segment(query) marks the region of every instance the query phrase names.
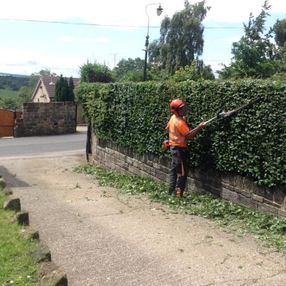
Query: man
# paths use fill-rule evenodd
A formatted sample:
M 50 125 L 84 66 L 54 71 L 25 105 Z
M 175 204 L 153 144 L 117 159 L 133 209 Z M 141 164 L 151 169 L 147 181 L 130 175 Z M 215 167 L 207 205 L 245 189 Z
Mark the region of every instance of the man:
M 170 104 L 170 109 L 173 114 L 168 123 L 166 128 L 169 133 L 169 142 L 170 150 L 172 157 L 172 166 L 170 171 L 169 186 L 169 195 L 175 195 L 178 197 L 182 197 L 186 186 L 189 164 L 189 153 L 187 147 L 187 141 L 194 138 L 200 130 L 202 130 L 205 126 L 205 122 L 201 122 L 196 128 L 192 129 L 189 128 L 186 122 L 186 118 L 187 108 L 186 103 L 179 99 L 174 99 Z

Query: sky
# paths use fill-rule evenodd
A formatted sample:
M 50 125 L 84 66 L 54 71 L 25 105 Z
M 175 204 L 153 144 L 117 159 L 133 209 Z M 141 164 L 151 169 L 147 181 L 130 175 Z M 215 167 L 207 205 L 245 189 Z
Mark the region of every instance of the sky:
M 147 0 L 82 0 L 78 1 L 70 0 L 51 0 L 47 1 L 29 0 L 2 0 L 0 12 L 0 73 L 6 73 L 30 75 L 44 69 L 48 69 L 53 73 L 67 77 L 80 77 L 80 68 L 87 62 L 105 64 L 112 69 L 122 59 L 134 58 L 138 57 L 144 59 L 144 47 L 149 17 L 150 42 L 159 38 L 160 34 L 160 24 L 166 15 L 170 17 L 184 8 L 184 0 L 161 0 L 160 3 L 163 9 L 161 16 L 157 16 L 156 12 L 159 2 Z M 213 71 L 220 70 L 224 65 L 229 65 L 232 57 L 231 51 L 232 43 L 239 40 L 244 33 L 243 23 L 248 23 L 250 12 L 256 17 L 261 11 L 264 0 L 206 0 L 206 5 L 211 7 L 203 23 L 205 27 L 204 36 L 204 49 L 202 57 L 206 65 L 211 65 Z M 267 31 L 279 19 L 286 19 L 286 0 L 267 0 L 271 7 L 266 24 Z M 193 4 L 199 1 L 190 0 L 189 3 Z

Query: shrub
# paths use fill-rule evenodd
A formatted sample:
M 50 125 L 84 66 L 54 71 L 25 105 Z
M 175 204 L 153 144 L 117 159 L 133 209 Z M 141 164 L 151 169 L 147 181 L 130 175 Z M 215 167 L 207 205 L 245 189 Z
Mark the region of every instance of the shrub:
M 193 126 L 214 116 L 220 110 L 231 110 L 243 104 L 249 99 L 260 98 L 253 106 L 242 111 L 236 116 L 228 119 L 219 121 L 208 127 L 194 140 L 190 143 L 191 163 L 193 167 L 206 168 L 213 168 L 219 171 L 232 173 L 251 177 L 260 185 L 270 187 L 286 185 L 286 123 L 285 119 L 286 103 L 285 97 L 286 83 L 256 80 L 245 80 L 243 81 L 206 81 L 194 82 L 190 81 L 177 83 L 170 82 L 158 83 L 152 82 L 117 84 L 82 84 L 78 90 L 79 98 L 98 138 L 116 143 L 121 146 L 130 148 L 140 154 L 153 153 L 162 156 L 166 156 L 161 149 L 161 145 L 166 134 L 164 130 L 170 114 L 169 109 L 170 100 L 178 97 L 184 99 L 189 105 L 190 116 L 188 123 Z

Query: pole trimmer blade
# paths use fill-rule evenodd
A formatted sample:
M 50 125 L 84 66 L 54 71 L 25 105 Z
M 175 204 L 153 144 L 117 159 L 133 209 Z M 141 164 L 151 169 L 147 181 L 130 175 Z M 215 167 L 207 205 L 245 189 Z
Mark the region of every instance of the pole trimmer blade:
M 247 107 L 248 107 L 259 100 L 259 98 L 255 98 L 257 99 L 249 100 L 243 105 L 235 109 L 228 111 L 222 111 L 220 112 L 215 116 L 205 122 L 206 125 L 211 123 L 212 122 L 216 120 L 223 119 L 231 116 L 237 113 L 241 110 L 246 108 Z

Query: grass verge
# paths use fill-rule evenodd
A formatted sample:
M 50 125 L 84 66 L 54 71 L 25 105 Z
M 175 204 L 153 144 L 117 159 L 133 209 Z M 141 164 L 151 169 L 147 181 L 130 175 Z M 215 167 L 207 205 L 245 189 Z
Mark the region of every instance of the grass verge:
M 265 214 L 243 207 L 235 203 L 215 198 L 209 195 L 204 195 L 188 192 L 184 198 L 180 199 L 169 196 L 167 190 L 166 184 L 158 182 L 152 179 L 128 175 L 124 175 L 99 167 L 88 165 L 76 167 L 75 172 L 94 175 L 101 186 L 110 186 L 131 195 L 145 194 L 152 200 L 169 206 L 174 211 L 179 212 L 183 212 L 187 214 L 195 215 L 214 220 L 222 226 L 226 226 L 241 233 L 248 233 L 253 235 L 264 242 L 266 246 L 273 247 L 278 251 L 286 254 L 286 219 Z
M 16 224 L 12 224 L 11 222 L 15 213 L 11 211 L 7 211 L 2 208 L 6 197 L 0 194 L 0 286 L 16 285 L 27 286 L 31 286 L 38 285 L 37 281 L 38 267 L 36 262 L 31 255 L 32 251 L 35 250 L 36 244 L 35 242 L 23 239 L 20 234 L 21 230 L 20 226 Z

